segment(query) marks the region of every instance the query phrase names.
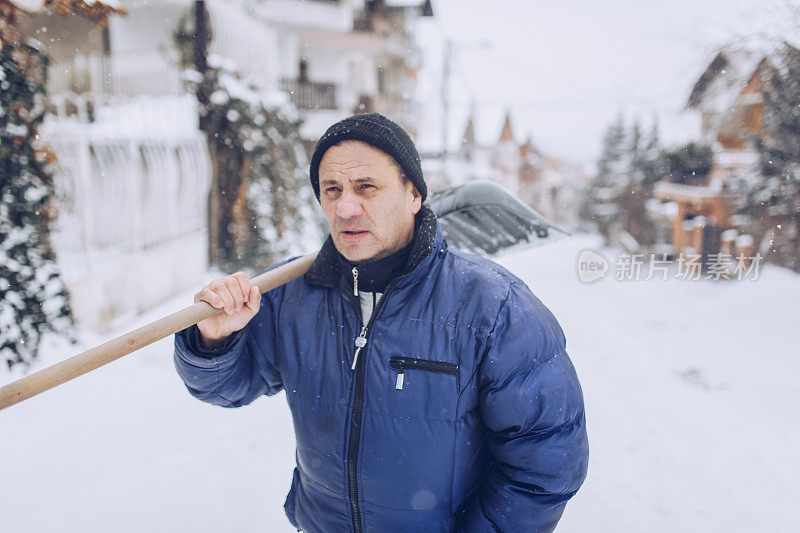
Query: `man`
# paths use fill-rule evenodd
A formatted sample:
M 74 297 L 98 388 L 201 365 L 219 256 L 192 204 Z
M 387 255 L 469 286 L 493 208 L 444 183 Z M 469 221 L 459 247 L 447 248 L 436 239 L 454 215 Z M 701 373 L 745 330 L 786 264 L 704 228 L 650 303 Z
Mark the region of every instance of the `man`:
M 493 262 L 447 248 L 435 216 L 424 204 L 427 191 L 417 152 L 408 135 L 395 123 L 378 114 L 354 116 L 333 125 L 318 142 L 310 166 L 311 180 L 331 232 L 306 276 L 261 295 L 242 272 L 213 281 L 194 297 L 226 311 L 176 335 L 175 365 L 191 393 L 204 401 L 233 408 L 284 389 L 295 425 L 297 464 L 284 510 L 297 529 L 312 532 L 464 531 L 471 532 L 551 531 L 585 477 L 588 453 L 582 394 L 557 321 L 520 280 Z

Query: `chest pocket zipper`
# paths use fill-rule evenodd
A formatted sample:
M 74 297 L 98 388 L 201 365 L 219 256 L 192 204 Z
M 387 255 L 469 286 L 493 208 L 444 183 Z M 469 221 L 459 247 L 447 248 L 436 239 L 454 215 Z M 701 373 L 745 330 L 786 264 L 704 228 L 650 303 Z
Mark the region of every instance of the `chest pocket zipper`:
M 403 390 L 404 375 L 405 371 L 410 369 L 421 370 L 444 373 L 454 375 L 457 373 L 458 365 L 453 363 L 398 356 L 391 356 L 389 362 L 390 367 L 398 370 L 396 385 L 396 390 Z

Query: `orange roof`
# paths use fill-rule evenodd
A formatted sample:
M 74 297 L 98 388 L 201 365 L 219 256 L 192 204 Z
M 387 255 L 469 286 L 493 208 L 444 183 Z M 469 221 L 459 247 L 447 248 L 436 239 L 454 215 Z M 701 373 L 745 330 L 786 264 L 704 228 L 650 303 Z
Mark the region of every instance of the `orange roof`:
M 510 121 L 510 112 L 506 112 L 505 121 L 503 127 L 500 137 L 500 142 L 507 141 L 514 141 L 514 137 Z
M 464 133 L 462 137 L 462 144 L 468 146 L 474 146 L 476 143 L 475 135 L 474 116 L 474 111 L 471 111 L 469 115 L 468 120 Z

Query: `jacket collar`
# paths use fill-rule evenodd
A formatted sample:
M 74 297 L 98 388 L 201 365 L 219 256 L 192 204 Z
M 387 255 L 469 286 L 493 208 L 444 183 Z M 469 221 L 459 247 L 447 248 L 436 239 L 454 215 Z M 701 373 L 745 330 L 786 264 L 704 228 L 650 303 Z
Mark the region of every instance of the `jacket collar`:
M 416 217 L 414 243 L 410 252 L 408 261 L 402 275 L 409 279 L 415 279 L 417 275 L 416 269 L 424 264 L 430 266 L 431 261 L 425 261 L 434 256 L 433 252 L 444 246 L 440 228 L 436 216 L 431 209 L 423 205 Z M 335 247 L 330 234 L 325 241 L 314 262 L 305 276 L 306 281 L 312 284 L 333 288 L 338 287 L 342 277 L 338 252 Z M 414 273 L 413 277 L 408 275 Z

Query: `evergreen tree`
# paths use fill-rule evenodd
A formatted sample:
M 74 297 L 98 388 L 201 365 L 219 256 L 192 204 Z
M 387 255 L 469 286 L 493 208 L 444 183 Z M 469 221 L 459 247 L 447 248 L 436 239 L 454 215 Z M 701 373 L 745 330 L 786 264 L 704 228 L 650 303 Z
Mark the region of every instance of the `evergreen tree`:
M 593 181 L 589 195 L 592 217 L 600 233 L 608 243 L 613 235 L 617 230 L 620 213 L 619 201 L 625 190 L 628 178 L 628 163 L 626 156 L 624 119 L 621 113 L 615 121 L 607 130 L 604 136 L 602 153 L 597 165 L 597 173 Z
M 769 226 L 771 242 L 769 250 L 772 259 L 779 264 L 800 271 L 800 180 L 800 50 L 786 43 L 775 57 L 763 90 L 764 108 L 764 138 L 756 141 L 760 156 L 763 179 L 752 191 L 755 204 L 751 204 L 751 211 Z
M 53 196 L 53 156 L 38 143 L 38 128 L 44 116 L 43 106 L 45 57 L 43 53 L 33 46 L 21 43 L 15 30 L 13 6 L 0 1 L 0 357 L 11 367 L 18 364 L 28 365 L 37 356 L 42 336 L 47 331 L 66 334 L 74 340 L 74 330 L 67 291 L 59 273 L 49 238 L 50 224 L 55 216 L 55 210 L 51 203 Z
M 622 232 L 627 232 L 644 248 L 655 243 L 655 227 L 647 214 L 646 205 L 653 195 L 654 184 L 661 178 L 658 172 L 660 157 L 660 144 L 658 124 L 654 121 L 650 135 L 643 134 L 640 123 L 636 120 L 627 133 L 622 115 L 608 128 L 603 141 L 603 151 L 597 166 L 597 172 L 585 205 L 581 208 L 583 212 L 589 212 L 599 231 L 608 245 L 616 240 Z
M 655 119 L 650 132 L 646 137 L 642 134 L 635 135 L 639 142 L 631 142 L 631 182 L 636 185 L 642 186 L 650 196 L 654 185 L 660 178 L 657 171 L 662 149 L 660 142 L 659 124 Z M 634 127 L 635 131 L 640 129 L 638 123 Z
M 647 214 L 646 207 L 647 201 L 652 198 L 654 185 L 656 178 L 655 169 L 659 153 L 658 125 L 654 123 L 652 132 L 647 140 L 642 133 L 640 125 L 637 120 L 633 125 L 630 135 L 630 143 L 628 149 L 628 162 L 627 183 L 623 194 L 619 198 L 620 215 L 621 219 L 620 227 L 632 235 L 641 246 L 648 247 L 655 243 L 655 229 L 652 222 Z
M 649 136 L 647 145 L 645 149 L 645 160 L 649 162 L 645 169 L 645 173 L 644 182 L 651 186 L 658 181 L 657 168 L 657 162 L 661 152 L 660 131 L 658 120 L 654 120 L 650 135 Z
M 671 151 L 663 151 L 658 159 L 657 172 L 657 178 L 672 183 L 695 186 L 702 186 L 707 184 L 710 171 L 713 167 L 713 152 L 710 146 L 692 142 Z

